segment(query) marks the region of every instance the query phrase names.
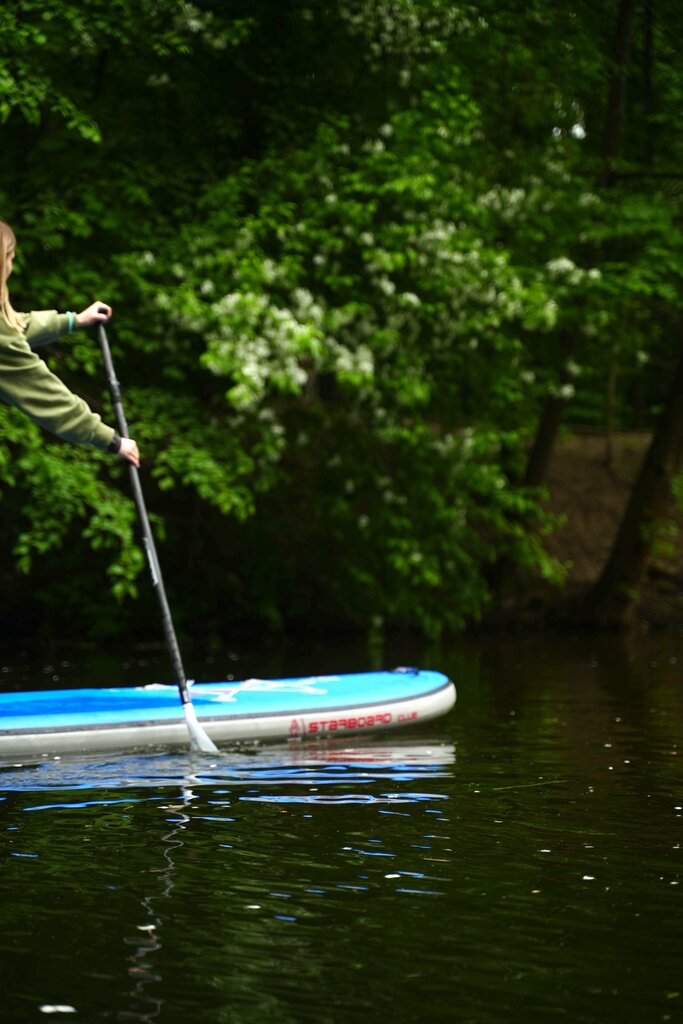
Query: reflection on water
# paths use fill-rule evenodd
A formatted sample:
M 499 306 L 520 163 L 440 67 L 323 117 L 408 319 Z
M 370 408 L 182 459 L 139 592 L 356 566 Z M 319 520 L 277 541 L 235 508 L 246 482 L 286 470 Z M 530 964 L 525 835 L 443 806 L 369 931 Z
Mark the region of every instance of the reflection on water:
M 191 789 L 182 791 L 182 799 L 173 809 L 178 816 L 177 821 L 173 828 L 161 837 L 160 844 L 162 858 L 154 890 L 142 897 L 140 902 L 143 913 L 143 923 L 137 924 L 135 934 L 124 937 L 124 943 L 133 948 L 126 958 L 128 975 L 131 981 L 130 1002 L 127 1008 L 119 1011 L 116 1016 L 118 1020 L 153 1021 L 159 1017 L 164 1003 L 163 996 L 153 994 L 159 992 L 163 978 L 154 965 L 156 953 L 162 948 L 162 938 L 164 921 L 172 911 L 171 899 L 175 882 L 175 868 L 174 855 L 183 845 L 182 832 L 190 822 L 190 815 L 183 809 L 189 806 L 195 797 Z
M 629 647 L 603 641 L 506 641 L 457 648 L 443 666 L 458 684 L 459 702 L 451 715 L 427 728 L 354 744 L 231 748 L 209 757 L 161 753 L 53 760 L 0 768 L 0 997 L 5 1024 L 20 1024 L 69 1012 L 74 1019 L 182 1022 L 363 1024 L 380 1014 L 391 1016 L 393 1023 L 542 1024 L 558 1016 L 583 1024 L 682 1020 L 681 836 L 683 797 L 680 763 L 683 703 L 677 642 Z
M 228 748 L 208 757 L 191 753 L 125 754 L 109 756 L 103 761 L 87 756 L 63 758 L 59 757 L 21 764 L 0 766 L 0 791 L 12 791 L 120 789 L 144 787 L 203 786 L 224 783 L 239 786 L 270 779 L 275 783 L 310 785 L 312 780 L 321 785 L 356 782 L 362 786 L 380 778 L 401 781 L 414 779 L 423 773 L 437 778 L 455 759 L 454 743 L 440 740 L 431 743 L 417 742 L 411 737 L 401 734 L 379 743 L 368 737 L 359 740 L 357 745 L 297 743 L 280 745 Z
M 208 759 L 188 754 L 123 755 L 95 761 L 79 756 L 1 768 L 0 793 L 5 801 L 20 795 L 21 812 L 30 822 L 47 819 L 52 838 L 49 847 L 29 825 L 37 845 L 32 852 L 23 847 L 26 825 L 13 826 L 18 835 L 10 855 L 56 863 L 55 853 L 70 834 L 91 842 L 90 830 L 100 832 L 100 850 L 106 854 L 105 836 L 130 830 L 125 853 L 129 867 L 148 882 L 137 888 L 136 908 L 121 921 L 124 970 L 129 980 L 128 992 L 119 996 L 119 1010 L 109 1006 L 106 1014 L 120 1020 L 154 1021 L 161 1016 L 168 998 L 163 993 L 179 981 L 165 967 L 168 946 L 178 942 L 177 913 L 188 914 L 188 892 L 175 893 L 180 883 L 188 880 L 188 862 L 208 840 L 210 850 L 236 851 L 237 868 L 228 879 L 230 899 L 225 903 L 223 863 L 198 863 L 194 898 L 201 903 L 212 886 L 217 905 L 205 906 L 198 923 L 224 931 L 232 908 L 236 927 L 250 939 L 250 954 L 260 972 L 264 953 L 251 947 L 255 932 L 267 937 L 267 922 L 306 923 L 331 915 L 338 895 L 370 893 L 381 877 L 384 890 L 413 897 L 443 896 L 437 873 L 416 868 L 429 861 L 436 835 L 419 833 L 415 861 L 408 870 L 399 863 L 401 851 L 392 849 L 380 833 L 368 836 L 362 829 L 345 832 L 347 841 L 330 851 L 327 865 L 323 836 L 316 833 L 314 813 L 318 808 L 369 805 L 382 816 L 409 818 L 406 806 L 433 813 L 438 801 L 448 800 L 438 784 L 452 778 L 455 744 L 439 737 L 423 743 L 401 734 L 391 744 L 367 739 L 355 746 L 329 744 L 225 750 Z M 264 823 L 269 838 L 244 836 L 246 818 L 236 808 L 253 804 L 270 805 L 278 816 Z M 94 872 L 103 870 L 99 860 L 77 884 L 81 900 L 94 901 Z M 78 1005 L 60 1005 L 54 995 L 41 1005 L 44 1013 L 79 1012 Z M 321 859 L 314 877 L 305 881 L 296 876 L 313 857 Z M 308 833 L 297 834 L 285 817 L 291 805 Z M 304 840 L 303 852 L 287 855 L 287 845 Z M 379 875 L 362 867 L 373 860 L 384 869 Z M 339 874 L 339 855 L 349 862 L 350 870 Z M 302 946 L 289 940 L 284 943 L 299 952 Z M 308 970 L 316 956 L 306 952 Z M 439 823 L 448 821 L 438 812 Z

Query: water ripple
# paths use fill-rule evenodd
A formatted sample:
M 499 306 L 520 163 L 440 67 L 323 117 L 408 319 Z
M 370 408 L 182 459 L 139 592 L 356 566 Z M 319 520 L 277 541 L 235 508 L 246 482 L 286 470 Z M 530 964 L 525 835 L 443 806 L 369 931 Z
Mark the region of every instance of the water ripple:
M 55 758 L 34 763 L 0 766 L 0 793 L 106 790 L 213 787 L 215 795 L 228 794 L 235 788 L 251 787 L 255 790 L 240 796 L 244 800 L 281 800 L 304 803 L 415 801 L 424 799 L 426 794 L 409 792 L 376 795 L 356 792 L 374 786 L 379 782 L 397 784 L 450 777 L 455 758 L 454 744 L 447 742 L 424 744 L 412 742 L 395 742 L 388 744 L 311 747 L 296 745 L 226 750 L 209 758 L 198 758 L 189 752 L 182 754 L 153 753 L 120 755 L 101 760 L 90 757 Z M 268 793 L 263 788 L 286 785 L 292 787 L 354 787 L 354 792 L 336 796 L 307 794 L 282 796 Z

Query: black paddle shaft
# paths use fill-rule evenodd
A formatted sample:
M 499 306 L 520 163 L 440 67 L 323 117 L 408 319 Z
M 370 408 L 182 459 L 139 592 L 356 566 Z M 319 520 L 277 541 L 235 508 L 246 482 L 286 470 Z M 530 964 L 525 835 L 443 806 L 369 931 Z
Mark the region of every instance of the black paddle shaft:
M 157 595 L 161 611 L 162 621 L 172 666 L 178 681 L 182 703 L 189 704 L 190 699 L 179 647 L 164 586 L 163 579 L 147 512 L 138 469 L 131 463 L 129 467 L 133 493 L 142 530 L 143 540 L 152 581 Z M 116 377 L 111 354 L 104 326 L 100 323 L 98 327 L 98 336 L 106 371 L 108 385 L 112 399 L 119 433 L 121 437 L 128 438 L 129 434 L 121 397 L 120 384 Z

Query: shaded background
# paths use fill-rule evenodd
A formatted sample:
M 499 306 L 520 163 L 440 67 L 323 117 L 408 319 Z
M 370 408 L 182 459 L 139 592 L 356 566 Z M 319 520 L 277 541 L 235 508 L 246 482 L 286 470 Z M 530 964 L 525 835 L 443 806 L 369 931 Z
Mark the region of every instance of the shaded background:
M 181 634 L 221 645 L 227 636 L 355 630 L 377 637 L 394 628 L 435 636 L 524 605 L 543 580 L 541 606 L 561 604 L 571 552 L 546 539 L 561 523 L 543 500 L 563 424 L 600 431 L 608 471 L 620 431 L 635 431 L 646 440 L 605 553 L 581 591 L 574 619 L 609 625 L 631 621 L 651 567 L 669 573 L 678 595 L 676 498 L 681 435 L 680 6 L 668 0 L 618 0 L 607 5 L 389 0 L 204 2 L 37 3 L 6 3 L 0 15 L 0 213 L 16 230 L 19 246 L 11 293 L 16 308 L 80 308 L 98 295 L 116 307 L 110 332 L 130 423 L 145 455 L 144 483 L 160 535 L 160 552 Z M 13 410 L 0 409 L 0 624 L 4 641 L 68 638 L 99 644 L 122 634 L 141 642 L 157 634 L 156 612 L 143 570 L 125 472 L 114 460 L 53 442 Z M 110 417 L 95 340 L 80 334 L 46 357 L 70 385 Z

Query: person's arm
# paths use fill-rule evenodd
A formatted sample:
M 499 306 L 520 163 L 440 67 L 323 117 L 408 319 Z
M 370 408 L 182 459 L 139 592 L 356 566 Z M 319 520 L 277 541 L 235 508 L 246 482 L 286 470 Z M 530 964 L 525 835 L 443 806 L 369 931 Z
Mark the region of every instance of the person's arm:
M 97 300 L 81 312 L 60 314 L 56 310 L 36 311 L 24 315 L 26 343 L 12 332 L 2 339 L 10 350 L 3 353 L 4 345 L 0 344 L 0 399 L 19 408 L 43 428 L 66 440 L 87 444 L 117 454 L 137 467 L 141 464 L 137 443 L 132 438 L 122 438 L 112 429 L 102 423 L 101 418 L 90 410 L 86 403 L 67 388 L 31 350 L 54 341 L 78 328 L 109 320 L 112 313 L 111 307 L 101 301 Z M 18 358 L 16 348 L 11 343 L 16 340 L 23 355 Z M 6 374 L 8 355 L 13 370 Z M 31 358 L 29 363 L 25 358 L 26 354 Z
M 0 399 L 18 408 L 44 429 L 67 441 L 89 445 L 101 450 L 114 450 L 115 430 L 103 423 L 100 416 L 92 411 L 84 400 L 74 394 L 50 370 L 42 359 L 31 350 L 17 331 L 15 338 L 4 339 L 0 347 Z M 139 466 L 137 446 L 132 439 L 121 439 L 118 454 Z
M 25 330 L 24 335 L 31 349 L 35 349 L 55 341 L 62 336 L 69 333 L 69 318 L 67 313 L 60 313 L 55 310 L 45 310 L 41 311 L 34 311 L 24 315 Z
M 33 311 L 25 315 L 25 336 L 32 350 L 55 341 L 67 334 L 71 334 L 79 328 L 91 326 L 97 323 L 107 323 L 112 313 L 111 307 L 99 300 L 97 300 L 79 313 L 70 312 L 60 313 L 54 310 Z

